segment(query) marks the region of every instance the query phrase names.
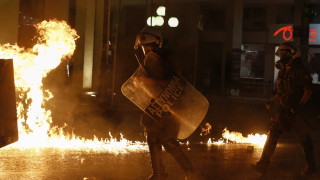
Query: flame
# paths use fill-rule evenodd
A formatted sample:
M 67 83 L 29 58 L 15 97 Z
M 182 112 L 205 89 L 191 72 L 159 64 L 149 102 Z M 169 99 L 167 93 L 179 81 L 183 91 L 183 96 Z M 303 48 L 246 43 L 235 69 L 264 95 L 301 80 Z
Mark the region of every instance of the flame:
M 64 60 L 70 58 L 73 54 L 76 47 L 76 41 L 79 37 L 74 29 L 73 29 L 64 21 L 53 20 L 43 21 L 35 25 L 38 33 L 37 44 L 29 49 L 22 48 L 16 45 L 5 44 L 0 46 L 0 58 L 5 59 L 13 59 L 14 66 L 16 91 L 18 96 L 17 107 L 18 126 L 19 136 L 19 141 L 11 145 L 11 147 L 28 148 L 53 147 L 79 149 L 108 150 L 116 153 L 130 150 L 145 149 L 145 144 L 138 142 L 132 142 L 127 140 L 121 135 L 120 142 L 110 135 L 111 139 L 100 139 L 95 138 L 90 140 L 79 137 L 73 134 L 69 135 L 65 135 L 62 128 L 52 126 L 52 120 L 51 111 L 44 108 L 45 102 L 54 97 L 48 89 L 43 88 L 42 80 L 50 71 L 54 69 Z
M 225 144 L 223 139 L 220 139 L 216 141 L 213 139 L 209 138 L 208 142 L 206 143 L 209 144 L 217 144 L 217 145 L 221 144 Z
M 65 134 L 62 128 L 52 125 L 52 120 L 51 111 L 44 108 L 45 102 L 53 98 L 53 94 L 47 89 L 43 88 L 42 80 L 50 71 L 54 69 L 64 60 L 70 58 L 73 54 L 76 47 L 76 41 L 79 37 L 74 29 L 70 28 L 65 21 L 59 21 L 55 20 L 43 21 L 34 26 L 37 30 L 38 34 L 37 44 L 32 48 L 28 49 L 22 48 L 16 45 L 5 44 L 0 46 L 0 59 L 13 59 L 14 66 L 16 91 L 18 96 L 17 109 L 19 137 L 19 141 L 8 146 L 5 148 L 49 148 L 72 149 L 103 151 L 111 152 L 116 154 L 130 151 L 147 150 L 146 143 L 142 142 L 133 142 L 124 138 L 122 134 L 119 141 L 109 133 L 110 139 L 99 139 L 95 137 L 92 139 L 87 139 L 71 134 Z M 226 128 L 222 136 L 227 142 L 248 143 L 263 145 L 266 139 L 266 135 L 251 134 L 247 137 L 243 137 L 241 133 L 237 132 L 229 132 Z M 207 144 L 222 144 L 226 142 L 222 139 L 216 141 L 209 139 Z M 207 133 L 210 133 L 211 126 L 207 126 Z
M 254 134 L 250 134 L 246 137 L 243 137 L 242 133 L 238 132 L 230 132 L 226 127 L 223 131 L 222 135 L 223 139 L 219 139 L 218 141 L 215 141 L 211 139 L 209 139 L 207 143 L 210 144 L 224 144 L 226 140 L 226 143 L 229 143 L 229 141 L 236 143 L 248 143 L 256 145 L 261 147 L 264 146 L 265 142 L 267 138 L 267 135 L 263 134 L 257 134 L 259 133 Z
M 222 138 L 215 140 L 213 138 L 209 138 L 207 144 L 222 144 L 229 143 L 229 141 L 237 143 L 249 143 L 260 146 L 264 146 L 267 136 L 263 134 L 262 135 L 258 134 L 249 134 L 248 137 L 243 137 L 242 133 L 238 132 L 231 132 L 225 128 L 222 133 Z M 206 124 L 201 126 L 201 131 L 200 136 L 206 135 L 210 134 L 210 130 L 212 129 L 212 125 L 207 122 Z

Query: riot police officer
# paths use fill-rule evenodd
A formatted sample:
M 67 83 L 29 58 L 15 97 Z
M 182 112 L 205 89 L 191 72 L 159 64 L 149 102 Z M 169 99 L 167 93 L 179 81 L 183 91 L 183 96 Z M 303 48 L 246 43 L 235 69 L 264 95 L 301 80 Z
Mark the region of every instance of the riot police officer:
M 307 69 L 303 64 L 296 47 L 293 43 L 286 42 L 281 44 L 275 54 L 280 57 L 280 60 L 276 62 L 275 66 L 279 70 L 276 82 L 276 93 L 271 103 L 267 105 L 267 109 L 271 112 L 271 126 L 260 160 L 252 167 L 257 171 L 263 174 L 266 173 L 270 163 L 270 160 L 275 150 L 279 138 L 282 133 L 293 129 L 300 141 L 306 158 L 306 168 L 300 173 L 303 175 L 314 173 L 316 169 L 315 165 L 313 145 L 310 134 L 310 129 L 305 121 L 306 117 L 305 111 L 305 105 L 309 100 L 312 94 L 312 80 L 310 74 Z
M 163 48 L 164 42 L 161 31 L 154 27 L 146 27 L 137 35 L 136 42 L 134 47 L 136 56 L 140 65 L 141 75 L 137 76 L 140 81 L 150 85 L 165 86 L 172 75 L 173 70 L 175 69 L 172 65 L 173 63 L 168 60 L 168 52 Z M 193 167 L 192 163 L 183 151 L 177 139 L 173 129 L 176 128 L 168 125 L 166 120 L 160 121 L 158 122 L 154 120 L 148 115 L 144 113 L 141 118 L 141 123 L 144 128 L 151 159 L 151 163 L 153 172 L 149 179 L 150 180 L 165 180 L 167 176 L 162 160 L 162 147 L 164 147 L 166 151 L 173 155 L 175 159 L 186 173 L 187 177 L 193 174 Z

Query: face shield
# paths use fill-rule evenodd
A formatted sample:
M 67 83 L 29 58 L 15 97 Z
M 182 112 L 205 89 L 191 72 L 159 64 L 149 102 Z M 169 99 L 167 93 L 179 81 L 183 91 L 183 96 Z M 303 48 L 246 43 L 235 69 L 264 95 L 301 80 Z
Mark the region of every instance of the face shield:
M 143 61 L 145 54 L 146 56 L 146 51 L 144 47 L 144 45 L 154 43 L 160 46 L 161 46 L 161 42 L 159 38 L 158 38 L 153 35 L 145 33 L 141 33 L 137 35 L 136 40 L 134 46 L 135 55 L 139 62 L 141 65 L 141 62 Z
M 138 49 L 139 47 L 140 46 L 144 46 L 142 45 L 148 44 L 155 43 L 161 47 L 161 43 L 160 39 L 153 35 L 144 33 L 141 33 L 137 35 L 136 40 L 134 45 L 134 49 Z

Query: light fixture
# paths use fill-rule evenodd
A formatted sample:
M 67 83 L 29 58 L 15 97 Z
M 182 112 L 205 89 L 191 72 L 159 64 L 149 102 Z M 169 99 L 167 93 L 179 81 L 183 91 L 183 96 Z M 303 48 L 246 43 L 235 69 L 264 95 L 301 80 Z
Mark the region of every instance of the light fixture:
M 160 16 L 165 16 L 166 11 L 166 7 L 162 6 L 159 6 L 156 11 L 157 15 Z
M 150 26 L 162 26 L 164 24 L 164 20 L 163 17 L 159 16 L 153 17 L 155 16 L 152 16 L 147 19 L 147 24 Z
M 179 24 L 179 20 L 175 17 L 171 17 L 170 19 L 169 17 L 168 24 L 170 27 L 177 27 Z

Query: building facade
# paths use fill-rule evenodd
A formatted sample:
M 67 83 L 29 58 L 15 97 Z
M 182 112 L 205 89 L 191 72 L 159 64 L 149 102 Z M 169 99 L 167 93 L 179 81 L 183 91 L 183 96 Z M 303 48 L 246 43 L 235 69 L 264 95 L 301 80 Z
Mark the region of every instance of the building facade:
M 161 16 L 163 21 L 162 28 L 173 56 L 181 67 L 183 76 L 206 95 L 220 95 L 261 98 L 267 98 L 272 94 L 276 71 L 272 64 L 277 60 L 274 53 L 280 42 L 298 40 L 305 35 L 309 40 L 308 44 L 302 47 L 304 52 L 308 51 L 305 61 L 309 66 L 316 85 L 320 81 L 316 79 L 320 72 L 320 42 L 319 38 L 320 28 L 320 4 L 311 0 L 266 0 L 262 1 L 246 0 L 146 0 L 27 0 L 13 1 L 1 0 L 0 6 L 2 12 L 1 18 L 6 19 L 8 14 L 15 20 L 9 22 L 7 26 L 2 25 L 0 42 L 5 44 L 5 41 L 12 43 L 17 42 L 22 46 L 31 46 L 33 41 L 29 41 L 34 33 L 31 26 L 39 21 L 54 18 L 67 21 L 77 32 L 80 37 L 77 42 L 77 49 L 72 59 L 66 64 L 62 65 L 61 69 L 65 66 L 71 67 L 71 76 L 66 76 L 62 70 L 60 75 L 65 85 L 70 86 L 74 93 L 84 93 L 89 92 L 96 94 L 102 103 L 114 105 L 128 102 L 120 92 L 121 86 L 133 73 L 138 66 L 133 50 L 136 34 L 148 23 L 147 18 Z M 171 17 L 178 19 L 179 25 L 171 28 L 168 23 Z M 165 14 L 158 14 L 157 9 L 161 6 L 166 7 Z M 303 27 L 301 31 L 297 30 L 293 32 L 294 27 Z M 306 18 L 310 27 L 306 30 Z M 308 35 L 302 33 L 308 31 Z

